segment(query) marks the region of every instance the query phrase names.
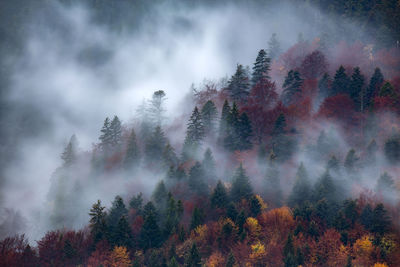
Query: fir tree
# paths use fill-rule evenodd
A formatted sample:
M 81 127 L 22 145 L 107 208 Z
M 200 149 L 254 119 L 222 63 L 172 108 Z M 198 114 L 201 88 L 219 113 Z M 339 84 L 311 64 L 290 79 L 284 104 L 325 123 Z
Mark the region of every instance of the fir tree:
M 195 107 L 189 120 L 186 133 L 186 137 L 184 143 L 183 153 L 185 157 L 190 157 L 194 155 L 201 144 L 205 136 L 204 127 L 201 115 L 197 107 Z
M 167 144 L 164 148 L 162 155 L 163 160 L 163 164 L 165 168 L 176 166 L 178 163 L 178 158 L 173 147 L 169 144 L 171 143 L 167 143 Z
M 333 155 L 328 161 L 327 163 L 327 167 L 326 167 L 328 171 L 334 171 L 338 172 L 340 169 L 340 163 L 338 159 Z
M 384 81 L 384 77 L 379 68 L 376 68 L 370 80 L 369 86 L 367 88 L 365 94 L 365 98 L 364 105 L 365 103 L 365 108 L 370 107 L 371 107 L 373 103 L 373 97 L 378 94 L 379 91 L 382 86 Z
M 168 262 L 168 267 L 179 267 L 179 265 L 176 259 L 174 258 L 176 257 L 172 257 L 169 263 Z
M 301 163 L 297 171 L 295 183 L 292 189 L 292 191 L 289 197 L 288 202 L 289 206 L 293 207 L 298 206 L 302 206 L 305 202 L 309 200 L 309 197 L 311 193 L 311 188 L 307 173 L 303 163 Z
M 371 208 L 370 204 L 367 204 L 363 209 L 360 216 L 360 221 L 362 225 L 363 225 L 366 230 L 370 231 L 372 227 L 373 213 L 372 206 Z
M 211 205 L 214 208 L 226 208 L 228 204 L 228 195 L 226 191 L 225 187 L 221 181 L 218 181 L 217 185 L 214 190 L 212 194 L 210 199 Z
M 382 235 L 388 231 L 391 225 L 391 223 L 390 218 L 387 211 L 382 203 L 381 203 L 377 205 L 373 211 L 372 215 L 372 219 L 371 232 L 381 235 Z
M 268 58 L 267 54 L 263 48 L 259 52 L 253 67 L 252 80 L 251 78 L 252 86 L 254 86 L 258 83 L 263 79 L 270 79 L 269 74 L 268 74 L 270 70 L 270 58 Z
M 104 122 L 104 124 L 101 130 L 102 135 L 99 138 L 101 142 L 100 141 L 100 146 L 104 153 L 108 153 L 110 151 L 112 142 L 112 135 L 110 127 L 110 121 L 108 117 L 107 117 Z
M 196 243 L 193 243 L 188 255 L 185 261 L 185 267 L 201 267 L 201 257 L 197 248 Z
M 163 122 L 165 118 L 164 114 L 165 112 L 164 103 L 166 99 L 166 95 L 164 91 L 163 90 L 159 90 L 154 92 L 151 100 L 150 101 L 149 110 L 148 110 L 151 123 L 152 122 L 153 127 L 161 127 Z
M 359 158 L 356 154 L 355 150 L 353 149 L 351 149 L 347 154 L 345 159 L 344 166 L 346 170 L 350 173 L 354 172 L 356 168 L 357 164 L 358 160 L 359 162 Z
M 320 200 L 325 199 L 330 203 L 335 203 L 337 199 L 337 190 L 332 178 L 332 177 L 327 170 L 317 181 L 314 186 L 314 188 L 312 194 L 312 198 L 314 202 L 318 202 Z
M 303 79 L 300 77 L 300 73 L 298 71 L 290 70 L 287 75 L 283 84 L 283 91 L 281 96 L 282 102 L 285 106 L 288 106 L 294 103 L 297 98 L 301 92 L 301 87 L 303 83 Z
M 138 214 L 141 214 L 143 207 L 143 195 L 144 194 L 140 193 L 135 196 L 133 196 L 129 202 L 129 207 L 133 209 L 135 209 Z
M 242 65 L 238 64 L 237 67 L 235 74 L 233 75 L 229 81 L 227 89 L 232 99 L 237 102 L 242 103 L 246 102 L 247 97 L 249 93 L 249 79 L 245 70 Z
M 264 191 L 265 199 L 268 203 L 270 203 L 275 207 L 280 207 L 282 203 L 282 191 L 280 182 L 279 171 L 275 161 L 276 157 L 273 151 L 271 151 L 268 162 L 268 165 L 265 177 L 264 187 Z
M 168 197 L 168 193 L 165 185 L 163 180 L 161 180 L 157 185 L 154 191 L 153 190 L 152 199 L 155 204 L 156 202 L 156 206 L 160 207 L 164 207 L 167 201 Z
M 252 148 L 252 144 L 251 140 L 252 136 L 252 128 L 250 120 L 245 112 L 243 112 L 240 116 L 239 118 L 238 129 L 237 129 L 239 137 L 239 150 L 247 150 Z
M 61 153 L 61 158 L 64 162 L 63 161 L 63 166 L 68 167 L 72 165 L 72 164 L 76 162 L 77 154 L 77 150 L 78 144 L 77 139 L 75 135 L 72 135 L 69 142 L 65 148 L 62 154 Z
M 141 230 L 139 238 L 140 243 L 142 248 L 145 249 L 156 247 L 157 247 L 161 244 L 162 238 L 161 232 L 159 227 L 157 223 L 157 218 L 158 216 L 155 208 L 152 202 L 148 202 L 145 206 L 144 208 L 143 217 L 144 221 Z
M 140 162 L 140 157 L 139 148 L 137 144 L 136 135 L 134 130 L 133 128 L 129 137 L 127 149 L 125 156 L 124 163 L 125 168 L 130 169 L 138 166 Z
M 204 132 L 205 136 L 214 134 L 216 130 L 216 125 L 218 113 L 215 104 L 210 100 L 204 104 L 204 105 L 201 110 L 201 117 L 203 122 L 204 128 Z
M 342 66 L 341 65 L 337 71 L 336 71 L 332 84 L 331 89 L 330 96 L 334 96 L 340 94 L 347 94 L 349 93 L 349 89 L 350 81 L 345 71 L 345 68 Z
M 275 33 L 273 33 L 268 43 L 268 53 L 271 59 L 277 59 L 281 53 L 281 48 L 280 43 L 277 38 L 277 34 Z
M 113 202 L 108 215 L 107 218 L 107 224 L 109 228 L 110 229 L 111 229 L 117 226 L 119 220 L 124 216 L 128 217 L 128 210 L 127 210 L 122 198 L 120 196 L 116 196 Z
M 199 162 L 196 162 L 194 166 L 190 169 L 189 173 L 188 184 L 190 189 L 194 192 L 200 195 L 207 195 L 208 193 L 208 188 L 206 183 L 205 182 L 205 174 L 204 170 L 202 166 Z
M 285 117 L 283 113 L 280 113 L 274 124 L 274 129 L 273 127 L 272 135 L 275 136 L 282 134 L 283 134 L 287 131 L 285 131 L 286 125 L 286 121 Z
M 393 99 L 393 100 L 397 100 L 397 94 L 393 87 L 390 83 L 391 82 L 385 82 L 379 91 L 378 96 L 385 97 L 389 97 Z
M 110 128 L 109 128 L 111 136 L 110 137 L 110 143 L 112 148 L 114 149 L 118 149 L 121 144 L 121 135 L 122 131 L 121 127 L 121 123 L 118 117 L 116 116 L 114 116 L 114 117 L 110 124 Z
M 164 229 L 164 236 L 166 240 L 169 236 L 169 235 L 175 232 L 176 234 L 178 231 L 178 225 L 183 213 L 183 205 L 181 201 L 176 202 L 171 193 L 168 196 L 168 200 L 166 212 L 166 217 Z
M 205 176 L 207 180 L 211 182 L 215 181 L 216 177 L 216 163 L 213 156 L 210 148 L 207 148 L 206 152 L 204 154 L 203 159 L 201 164 L 205 173 Z
M 132 241 L 133 236 L 129 224 L 125 215 L 120 218 L 116 227 L 111 235 L 111 239 L 110 241 L 111 245 L 116 246 L 123 246 L 128 248 L 132 247 Z
M 330 87 L 331 81 L 330 77 L 328 73 L 324 73 L 324 74 L 318 83 L 318 98 L 320 102 L 322 102 L 324 98 L 328 97 L 330 92 Z
M 365 79 L 363 75 L 361 74 L 360 69 L 361 68 L 357 67 L 355 68 L 354 68 L 349 87 L 350 96 L 358 108 L 358 110 L 363 111 L 365 94 L 365 88 L 364 83 Z
M 377 190 L 375 191 L 379 192 L 383 192 L 388 193 L 396 188 L 395 187 L 395 186 L 393 178 L 386 172 L 383 174 L 382 174 L 378 180 L 376 188 Z
M 239 149 L 240 145 L 240 138 L 238 129 L 239 127 L 239 113 L 238 108 L 236 104 L 236 102 L 234 102 L 227 118 L 227 132 L 224 141 L 224 147 L 232 151 Z
M 225 100 L 223 106 L 222 110 L 221 115 L 219 126 L 218 140 L 219 144 L 223 145 L 224 144 L 224 140 L 227 138 L 228 132 L 228 119 L 230 112 L 231 109 L 227 100 Z
M 295 267 L 299 265 L 297 263 L 296 265 L 295 253 L 295 249 L 293 243 L 293 238 L 292 234 L 289 234 L 287 240 L 283 249 L 283 253 L 284 259 L 283 259 L 285 267 Z
M 203 210 L 197 207 L 195 207 L 193 211 L 190 225 L 190 229 L 194 229 L 200 225 L 202 225 L 204 222 L 204 216 L 205 218 L 204 212 Z
M 236 202 L 240 201 L 242 198 L 247 199 L 249 199 L 253 193 L 253 191 L 249 180 L 241 163 L 240 165 L 237 169 L 235 174 L 233 178 L 232 186 L 230 194 L 231 195 L 231 199 Z
M 102 201 L 98 200 L 97 203 L 93 204 L 89 214 L 90 218 L 90 225 L 89 223 L 90 230 L 94 243 L 96 243 L 105 238 L 107 229 L 106 226 L 106 217 L 107 215 L 105 211 L 104 212 L 105 207 L 101 206 L 101 202 Z
M 161 163 L 162 159 L 162 153 L 167 143 L 167 139 L 166 139 L 162 130 L 161 127 L 157 126 L 154 130 L 152 134 L 147 138 L 145 145 L 145 154 L 147 163 L 153 164 L 157 164 Z

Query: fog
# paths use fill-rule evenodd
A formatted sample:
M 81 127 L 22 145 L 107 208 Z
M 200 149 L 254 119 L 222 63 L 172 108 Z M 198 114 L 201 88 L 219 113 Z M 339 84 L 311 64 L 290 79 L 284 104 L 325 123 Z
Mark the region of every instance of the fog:
M 190 100 L 190 86 L 200 87 L 204 79 L 216 81 L 232 76 L 238 63 L 251 66 L 259 49 L 266 48 L 271 34 L 276 32 L 284 51 L 296 42 L 300 32 L 310 42 L 324 31 L 333 39 L 369 38 L 359 34 L 359 30 L 350 22 L 340 26 L 336 18 L 322 17 L 321 12 L 310 6 L 298 7 L 286 2 L 259 7 L 251 4 L 199 5 L 187 5 L 164 3 L 155 5 L 139 18 L 137 25 L 117 30 L 95 21 L 91 8 L 80 4 L 65 5 L 55 1 L 42 2 L 46 8 L 38 8 L 23 23 L 27 33 L 23 38 L 21 52 L 2 56 L 9 67 L 10 83 L 6 100 L 21 107 L 29 107 L 36 112 L 12 125 L 17 132 L 22 123 L 33 123 L 41 129 L 18 139 L 14 147 L 15 157 L 2 171 L 3 184 L 1 188 L 3 213 L 0 217 L 1 235 L 25 231 L 31 240 L 38 240 L 48 228 L 50 208 L 48 196 L 53 174 L 62 163 L 60 155 L 72 134 L 77 136 L 82 157 L 87 161 L 90 157 L 92 145 L 97 142 L 104 119 L 117 115 L 126 127 L 136 124 L 137 108 L 144 99 L 150 99 L 155 90 L 164 90 L 166 94 L 166 125 L 182 124 L 177 129 L 168 131 L 167 135 L 173 144 L 184 138 L 186 122 L 194 105 Z M 116 194 L 130 194 L 144 190 L 149 195 L 154 186 L 164 175 L 141 170 L 136 181 L 124 180 L 117 175 L 113 181 L 113 174 L 109 174 L 109 181 L 92 189 L 85 188 L 80 209 L 87 211 L 98 197 L 108 206 Z M 291 164 L 295 165 L 304 162 L 313 169 L 323 171 L 323 167 L 314 162 L 305 155 L 299 153 Z M 73 225 L 81 228 L 87 223 L 88 217 L 81 214 Z M 337 134 L 341 149 L 347 153 L 349 147 L 338 132 Z M 19 224 L 7 222 L 11 213 L 17 213 Z M 318 130 L 313 129 L 311 136 L 318 136 L 320 129 L 330 128 L 320 123 Z M 83 167 L 74 179 L 88 175 L 89 171 Z M 224 155 L 213 151 L 217 159 L 223 160 Z M 272 77 L 278 84 L 282 83 L 281 77 Z M 371 176 L 379 175 L 378 171 Z

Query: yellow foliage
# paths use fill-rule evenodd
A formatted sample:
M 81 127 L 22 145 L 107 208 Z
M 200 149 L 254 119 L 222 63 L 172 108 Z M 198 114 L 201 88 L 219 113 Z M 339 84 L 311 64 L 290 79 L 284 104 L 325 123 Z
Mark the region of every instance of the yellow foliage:
M 265 257 L 266 253 L 265 245 L 263 244 L 259 241 L 257 241 L 257 242 L 250 246 L 252 251 L 250 255 L 250 261 L 254 263 L 262 261 L 263 258 Z
M 260 232 L 261 228 L 258 222 L 258 220 L 252 217 L 248 217 L 246 220 L 245 226 L 249 233 L 252 237 L 258 237 L 258 236 Z
M 381 239 L 380 244 L 380 246 L 382 250 L 383 250 L 385 254 L 389 254 L 395 251 L 396 251 L 397 245 L 395 240 L 393 236 L 391 235 L 386 235 Z
M 121 246 L 115 246 L 113 251 L 111 253 L 109 259 L 109 266 L 112 267 L 130 267 L 131 265 L 132 264 L 130 259 L 129 258 L 129 253 L 125 247 Z
M 368 256 L 370 256 L 372 251 L 373 251 L 373 245 L 371 241 L 371 237 L 369 235 L 365 235 L 359 239 L 354 243 L 353 247 L 355 254 L 356 254 L 363 257 Z
M 385 263 L 375 263 L 373 267 L 387 267 L 389 266 Z
M 266 208 L 267 210 L 267 205 L 264 201 L 259 195 L 255 195 L 255 196 L 259 203 L 261 207 L 261 211 L 265 210 Z
M 203 224 L 205 225 L 200 225 L 196 227 L 194 231 L 196 236 L 195 239 L 199 242 L 203 241 L 205 240 L 207 235 L 208 229 L 207 225 Z

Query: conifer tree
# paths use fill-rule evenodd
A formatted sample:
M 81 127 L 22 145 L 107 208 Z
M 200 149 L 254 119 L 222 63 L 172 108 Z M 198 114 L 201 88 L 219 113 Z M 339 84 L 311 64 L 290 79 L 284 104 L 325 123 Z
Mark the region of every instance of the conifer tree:
M 391 82 L 385 82 L 379 91 L 378 96 L 385 97 L 389 97 L 393 99 L 393 100 L 397 100 L 397 94 L 393 87 L 390 83 Z
M 112 142 L 112 135 L 110 127 L 110 121 L 108 117 L 107 117 L 104 122 L 104 124 L 101 130 L 102 135 L 99 138 L 101 142 L 100 141 L 100 146 L 104 153 L 108 153 L 110 151 Z
M 137 144 L 136 135 L 134 130 L 133 128 L 129 137 L 127 149 L 125 156 L 124 163 L 125 168 L 130 169 L 138 166 L 140 162 L 140 155 L 139 148 Z
M 166 214 L 165 213 L 166 218 L 164 228 L 164 236 L 166 240 L 169 236 L 171 234 L 178 231 L 178 226 L 183 213 L 183 205 L 181 201 L 176 202 L 172 195 L 169 192 L 168 197 L 168 201 L 167 205 Z
M 345 169 L 350 173 L 354 172 L 357 166 L 357 162 L 359 161 L 359 158 L 356 154 L 356 153 L 354 149 L 350 149 L 346 156 L 344 164 Z
M 239 120 L 238 127 L 237 129 L 239 137 L 239 150 L 247 150 L 252 148 L 252 143 L 251 139 L 253 134 L 252 131 L 252 126 L 249 118 L 246 113 L 247 112 L 244 112 L 240 115 Z
M 269 75 L 270 67 L 270 58 L 268 58 L 267 54 L 263 48 L 259 52 L 253 67 L 252 80 L 251 78 L 252 86 L 254 86 L 258 83 L 263 79 L 270 79 Z
M 194 155 L 197 151 L 197 150 L 200 146 L 205 136 L 204 127 L 201 115 L 197 107 L 195 107 L 190 118 L 187 126 L 186 137 L 184 142 L 184 146 L 183 151 L 184 157 L 190 157 Z
M 78 143 L 77 139 L 75 135 L 72 135 L 69 142 L 65 148 L 62 154 L 61 153 L 61 158 L 64 162 L 63 161 L 63 166 L 68 167 L 72 165 L 76 160 L 77 156 L 77 151 Z
M 247 75 L 246 71 L 243 66 L 239 64 L 237 67 L 235 74 L 233 75 L 229 81 L 227 89 L 232 99 L 233 100 L 240 103 L 245 103 L 248 95 L 249 93 L 249 79 Z
M 133 196 L 129 202 L 129 207 L 136 210 L 137 213 L 140 214 L 142 213 L 143 205 L 143 195 L 144 194 L 140 193 L 135 196 Z
M 340 94 L 349 94 L 349 90 L 350 80 L 347 75 L 343 66 L 340 66 L 338 70 L 336 72 L 332 83 L 330 96 L 334 96 Z
M 371 232 L 376 233 L 380 235 L 382 235 L 388 231 L 391 225 L 390 217 L 389 216 L 387 211 L 382 203 L 381 203 L 377 205 L 373 211 L 372 215 L 372 219 L 371 224 L 372 222 L 371 228 Z
M 384 77 L 379 68 L 376 68 L 371 78 L 368 86 L 366 90 L 365 97 L 365 108 L 370 107 L 371 107 L 373 103 L 372 103 L 374 96 L 376 96 L 378 93 L 383 84 L 384 80 Z
M 273 33 L 268 43 L 268 53 L 271 59 L 278 59 L 278 58 L 281 53 L 281 48 L 280 43 L 277 38 L 277 34 L 275 33 Z
M 197 248 L 196 243 L 193 243 L 188 255 L 185 261 L 185 267 L 201 267 L 201 257 Z
M 289 197 L 288 202 L 289 206 L 293 207 L 297 206 L 302 207 L 306 201 L 310 200 L 311 188 L 311 187 L 307 173 L 303 163 L 301 163 L 297 171 L 295 183 L 292 189 L 292 191 Z
M 205 174 L 204 170 L 202 166 L 199 162 L 196 162 L 194 166 L 190 169 L 189 173 L 188 184 L 190 189 L 194 192 L 200 195 L 207 195 L 208 193 L 208 189 L 207 185 L 205 181 Z
M 203 224 L 204 222 L 204 216 L 205 218 L 204 212 L 201 208 L 195 207 L 193 211 L 190 225 L 190 229 L 194 229 L 198 226 Z
M 234 175 L 230 194 L 231 198 L 234 202 L 237 202 L 244 198 L 245 199 L 249 199 L 253 193 L 253 190 L 250 183 L 249 179 L 246 174 L 245 170 L 242 165 L 241 163 L 240 165 L 237 169 L 235 175 Z
M 147 138 L 145 145 L 145 154 L 147 163 L 157 164 L 161 163 L 162 159 L 162 153 L 167 143 L 167 140 L 161 128 L 162 127 L 157 126 L 154 130 L 152 134 Z
M 111 147 L 114 149 L 118 149 L 121 144 L 121 135 L 122 131 L 121 127 L 121 123 L 118 117 L 116 116 L 115 115 L 112 121 L 111 121 L 109 130 L 111 135 L 110 138 Z
M 374 138 L 368 145 L 366 149 L 366 155 L 365 160 L 367 165 L 375 163 L 376 159 L 376 155 L 378 151 L 378 146 Z
M 162 124 L 165 119 L 164 113 L 165 113 L 164 103 L 166 99 L 166 95 L 164 91 L 163 90 L 159 90 L 154 92 L 151 100 L 150 101 L 148 110 L 149 116 L 151 123 L 154 127 L 162 127 Z
M 225 148 L 230 150 L 233 151 L 239 149 L 240 145 L 240 139 L 238 130 L 239 126 L 239 115 L 238 106 L 237 108 L 236 102 L 234 102 L 227 118 L 227 133 L 224 140 L 224 144 Z
M 211 205 L 214 208 L 226 208 L 228 205 L 228 195 L 226 191 L 225 187 L 221 181 L 219 180 L 212 194 L 210 199 Z
M 285 267 L 295 267 L 297 266 L 295 256 L 295 249 L 293 243 L 293 238 L 292 234 L 289 234 L 283 250 L 284 261 Z
M 324 73 L 324 74 L 318 83 L 318 98 L 320 102 L 322 102 L 324 98 L 328 97 L 330 93 L 330 87 L 331 81 L 330 77 L 328 73 Z
M 157 247 L 161 244 L 162 238 L 161 232 L 159 227 L 157 223 L 157 219 L 158 215 L 157 214 L 156 209 L 151 201 L 145 205 L 143 213 L 143 217 L 144 221 L 141 230 L 139 239 L 141 247 L 146 250 L 146 249 L 150 248 Z
M 386 140 L 384 144 L 384 153 L 389 162 L 393 164 L 400 162 L 400 134 L 396 134 Z
M 117 226 L 119 220 L 124 216 L 128 217 L 128 210 L 127 210 L 122 198 L 121 197 L 117 195 L 112 203 L 109 213 L 107 217 L 107 224 L 109 228 L 110 229 L 111 229 Z
M 204 154 L 203 159 L 201 164 L 204 170 L 206 179 L 207 180 L 210 182 L 214 182 L 216 178 L 216 163 L 213 156 L 210 148 L 207 148 L 207 149 Z
M 132 247 L 132 239 L 133 237 L 131 229 L 127 220 L 126 216 L 125 215 L 120 218 L 116 227 L 111 234 L 111 239 L 110 241 L 111 245 L 118 246 L 123 246 L 128 248 Z
M 280 113 L 274 124 L 274 129 L 273 127 L 272 135 L 275 136 L 282 134 L 283 134 L 287 131 L 285 131 L 286 125 L 286 121 L 285 117 L 283 113 Z
M 93 204 L 89 214 L 90 218 L 90 223 L 89 225 L 91 234 L 93 238 L 94 243 L 96 243 L 100 241 L 106 237 L 106 230 L 107 232 L 106 223 L 106 217 L 107 215 L 105 211 L 104 212 L 105 207 L 101 206 L 101 202 L 102 201 L 98 200 L 97 203 Z
M 219 144 L 223 145 L 224 143 L 224 141 L 228 134 L 228 119 L 230 112 L 231 109 L 227 100 L 225 100 L 223 106 L 221 113 L 221 116 L 219 124 L 219 128 L 218 139 Z
M 350 97 L 351 97 L 359 111 L 363 111 L 365 94 L 365 88 L 364 83 L 365 79 L 363 75 L 361 74 L 360 69 L 361 68 L 358 67 L 354 68 L 353 72 L 349 86 Z
M 171 143 L 167 143 L 167 144 L 164 148 L 163 153 L 162 151 L 163 164 L 165 168 L 176 166 L 178 163 L 178 158 L 173 147 L 169 144 Z
M 314 186 L 312 193 L 312 198 L 314 202 L 317 202 L 323 199 L 325 199 L 330 203 L 335 203 L 337 200 L 337 196 L 338 192 L 331 175 L 330 175 L 328 171 L 326 171 L 317 181 Z
M 328 159 L 327 166 L 327 170 L 330 171 L 334 171 L 338 172 L 340 169 L 340 163 L 338 159 L 337 159 L 333 154 L 329 160 Z
M 203 106 L 201 110 L 201 115 L 204 127 L 204 132 L 205 136 L 211 135 L 215 133 L 216 129 L 216 125 L 218 113 L 215 104 L 210 100 L 203 105 Z
M 271 151 L 268 161 L 268 165 L 265 177 L 264 188 L 265 199 L 267 203 L 271 203 L 274 207 L 280 207 L 282 203 L 282 191 L 280 181 L 279 172 L 278 168 L 276 164 L 276 157 L 273 151 Z
M 168 197 L 168 193 L 165 185 L 163 180 L 161 180 L 157 185 L 152 195 L 152 199 L 155 204 L 156 202 L 156 206 L 160 207 L 164 207 L 167 201 Z
M 301 87 L 303 83 L 303 79 L 300 77 L 300 73 L 298 71 L 290 70 L 287 75 L 283 84 L 283 91 L 281 97 L 282 103 L 286 106 L 288 106 L 294 103 L 294 102 L 301 92 Z

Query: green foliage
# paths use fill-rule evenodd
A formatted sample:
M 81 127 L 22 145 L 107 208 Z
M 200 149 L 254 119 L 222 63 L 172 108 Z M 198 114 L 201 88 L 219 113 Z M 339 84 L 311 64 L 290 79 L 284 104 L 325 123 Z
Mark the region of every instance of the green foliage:
M 160 165 L 162 162 L 162 153 L 167 143 L 167 140 L 160 126 L 157 126 L 151 135 L 147 137 L 145 144 L 145 154 L 146 162 L 149 164 L 156 165 Z
M 340 94 L 349 94 L 350 79 L 349 78 L 346 73 L 346 71 L 344 67 L 342 66 L 341 65 L 337 71 L 336 71 L 332 84 L 329 96 L 334 96 Z
M 214 208 L 226 208 L 228 204 L 228 195 L 226 191 L 225 187 L 221 181 L 218 181 L 217 185 L 214 190 L 212 194 L 210 199 L 211 205 Z
M 355 67 L 352 74 L 349 86 L 349 90 L 350 96 L 355 103 L 359 111 L 363 111 L 364 104 L 365 84 L 365 79 L 363 75 L 362 75 L 359 67 Z
M 376 68 L 370 80 L 369 85 L 366 90 L 365 97 L 365 108 L 371 107 L 373 103 L 373 98 L 379 91 L 382 86 L 384 81 L 384 77 L 382 73 L 381 72 L 380 68 Z
M 298 98 L 301 93 L 301 87 L 303 83 L 303 79 L 300 77 L 300 73 L 299 72 L 294 70 L 290 70 L 285 78 L 285 80 L 283 84 L 283 91 L 281 97 L 282 103 L 286 106 L 288 106 L 294 103 L 294 101 Z
M 229 81 L 227 89 L 230 95 L 231 99 L 239 103 L 246 102 L 247 97 L 249 93 L 249 78 L 247 75 L 246 71 L 243 66 L 239 64 L 237 67 L 235 74 L 233 75 Z
M 384 148 L 384 153 L 386 157 L 391 164 L 395 164 L 399 162 L 400 162 L 400 135 L 398 134 L 389 138 L 385 141 Z
M 157 247 L 161 245 L 162 239 L 161 231 L 157 222 L 158 220 L 158 215 L 155 207 L 151 201 L 146 204 L 144 208 L 143 215 L 144 222 L 140 232 L 139 241 L 142 248 L 146 250 L 147 249 Z
M 249 179 L 246 174 L 245 170 L 242 165 L 241 163 L 240 165 L 237 169 L 235 174 L 233 178 L 232 187 L 230 193 L 231 199 L 235 202 L 239 202 L 242 198 L 247 199 L 248 199 L 252 196 L 253 192 Z
M 344 166 L 347 172 L 351 173 L 355 171 L 357 166 L 358 160 L 359 162 L 359 157 L 357 156 L 355 151 L 354 149 L 350 149 L 346 156 L 344 164 Z
M 292 191 L 289 197 L 288 202 L 289 206 L 293 207 L 298 206 L 303 206 L 306 201 L 310 200 L 311 188 L 307 173 L 303 163 L 301 163 L 297 171 L 295 183 L 292 189 Z
M 201 267 L 201 257 L 197 248 L 196 243 L 193 243 L 191 248 L 185 260 L 185 267 Z
M 210 100 L 203 105 L 203 106 L 201 110 L 201 115 L 203 122 L 204 128 L 204 132 L 206 136 L 209 135 L 214 134 L 216 130 L 216 125 L 218 113 L 215 104 Z
M 203 140 L 205 136 L 204 124 L 203 123 L 201 115 L 197 107 L 195 107 L 190 118 L 187 126 L 186 137 L 184 142 L 183 153 L 183 158 L 185 159 L 194 157 Z
M 105 211 L 104 212 L 105 207 L 101 206 L 101 201 L 99 200 L 98 199 L 97 203 L 93 204 L 89 214 L 90 218 L 89 224 L 90 230 L 94 243 L 96 243 L 105 238 L 107 233 L 106 220 L 107 215 Z
M 195 207 L 193 211 L 190 225 L 190 229 L 194 229 L 198 226 L 203 224 L 204 223 L 205 215 L 203 209 L 196 207 Z
M 190 169 L 189 173 L 188 184 L 189 188 L 194 192 L 200 195 L 206 195 L 210 192 L 205 181 L 205 173 L 204 169 L 200 163 L 196 162 L 194 166 Z
M 124 160 L 124 165 L 126 169 L 129 169 L 134 168 L 138 166 L 140 162 L 140 153 L 139 148 L 137 144 L 136 135 L 134 130 L 133 128 L 129 137 L 127 149 Z
M 388 231 L 391 226 L 391 223 L 390 218 L 387 211 L 382 203 L 381 203 L 377 205 L 373 211 L 372 219 L 371 232 L 381 235 L 382 235 Z
M 252 86 L 255 86 L 260 80 L 265 79 L 270 79 L 269 75 L 270 67 L 270 58 L 268 58 L 267 54 L 264 49 L 261 49 L 258 54 L 255 62 L 253 67 L 252 80 L 251 78 Z
M 204 156 L 201 164 L 204 170 L 206 179 L 207 180 L 210 182 L 214 182 L 216 178 L 216 163 L 213 156 L 210 148 L 207 148 L 206 153 L 205 151 Z

